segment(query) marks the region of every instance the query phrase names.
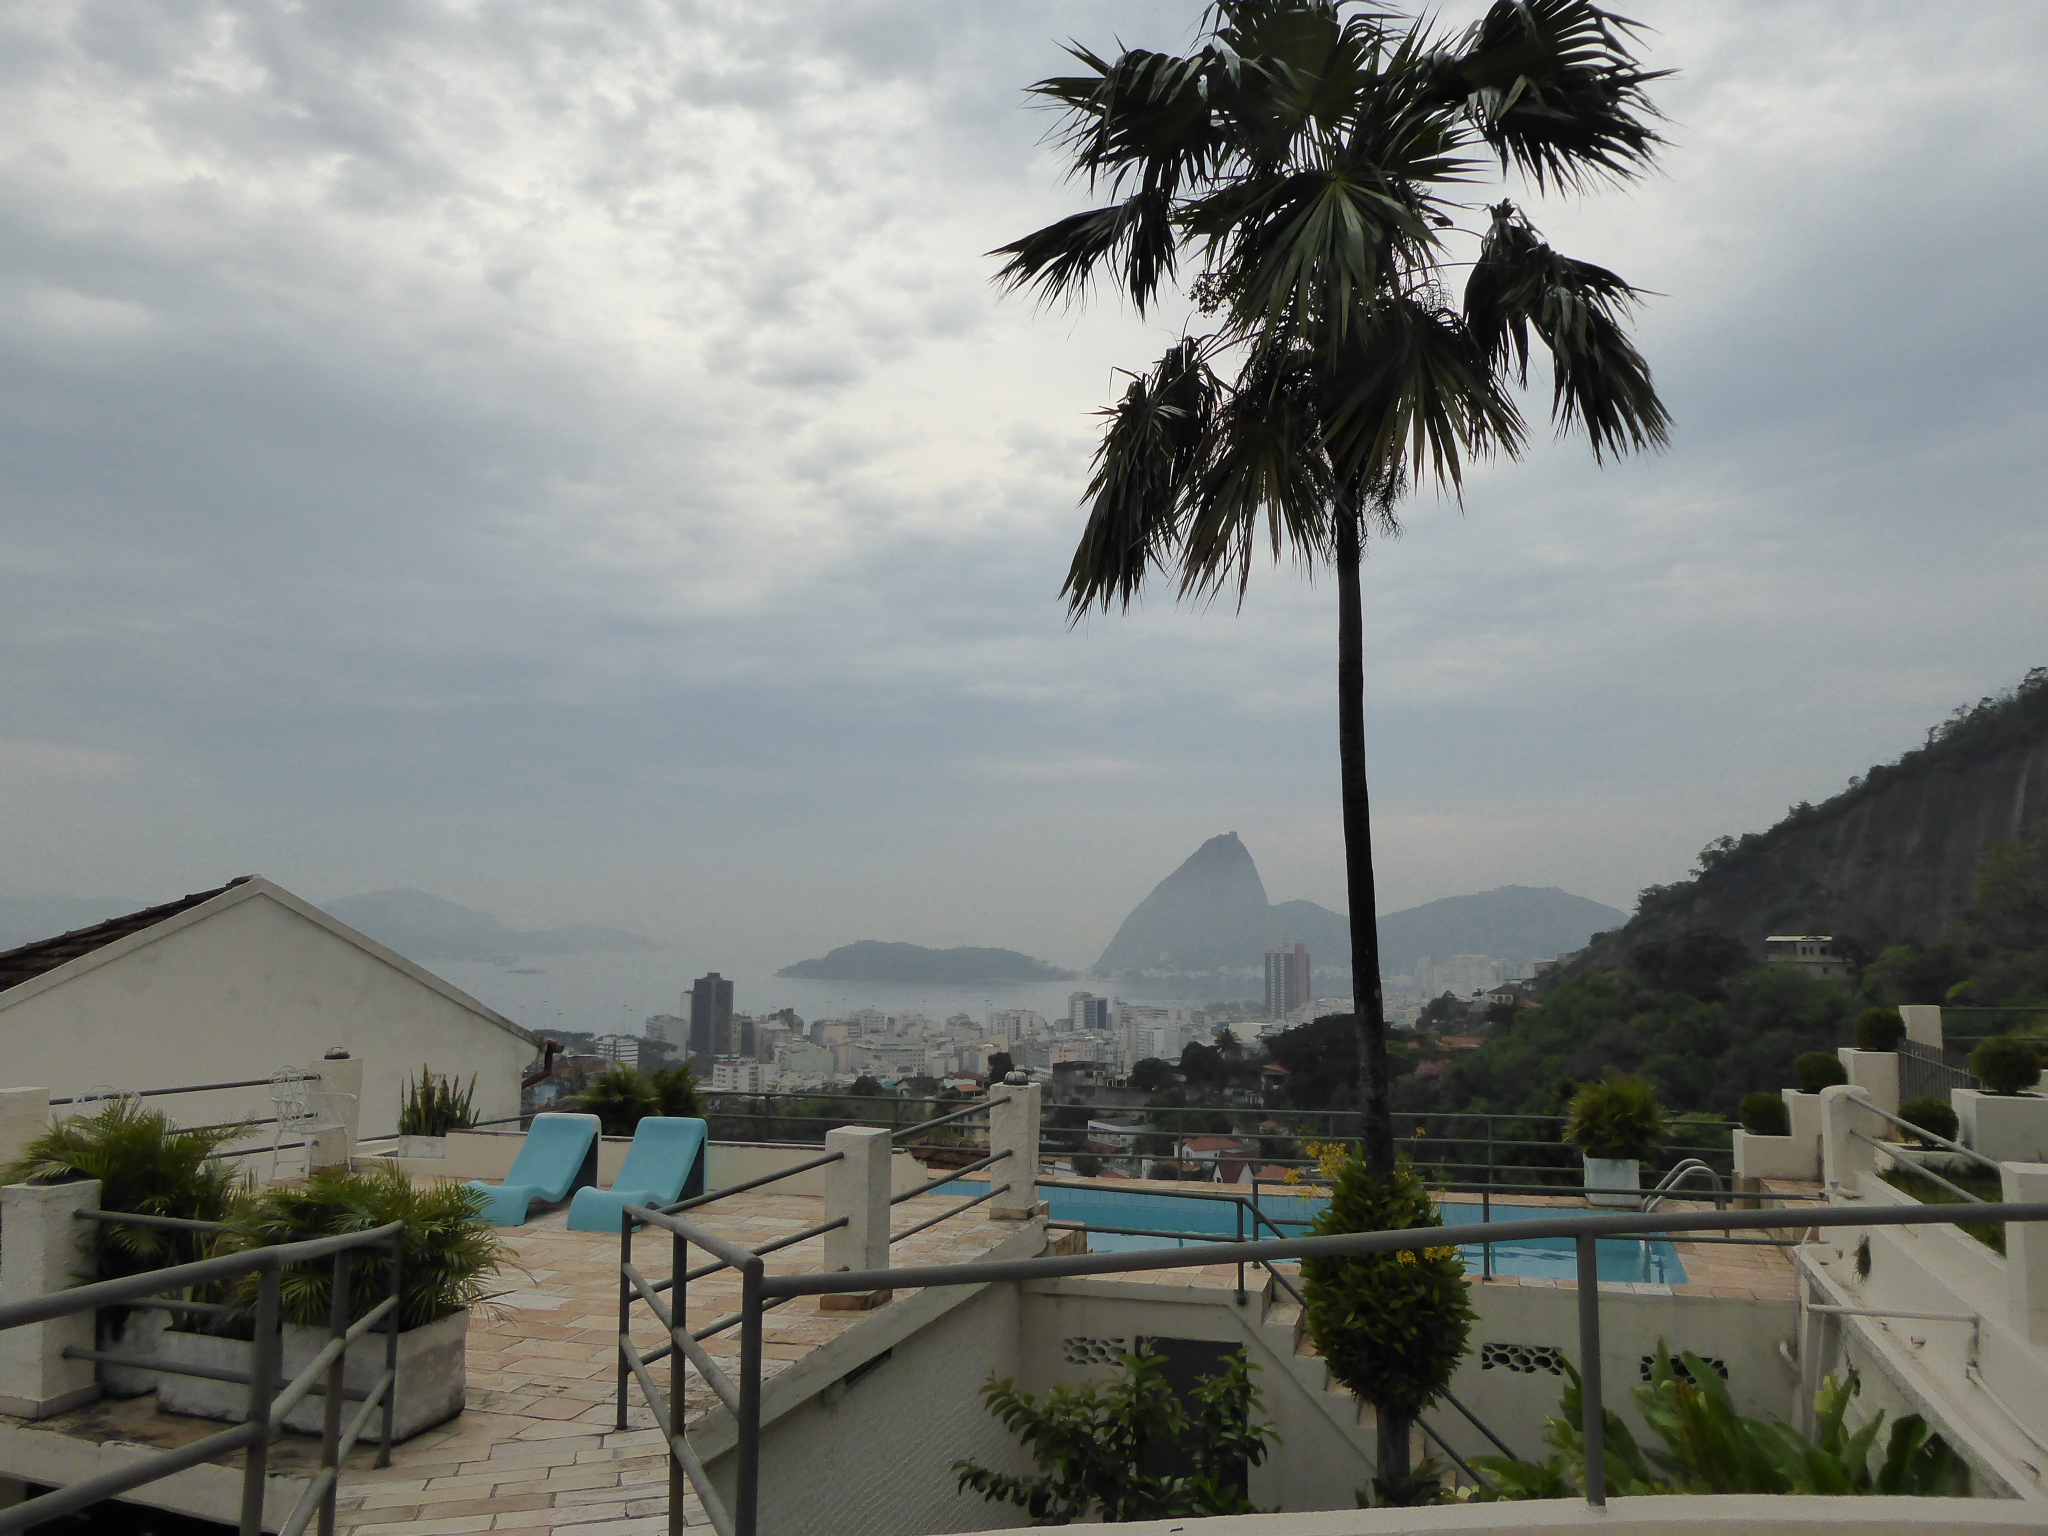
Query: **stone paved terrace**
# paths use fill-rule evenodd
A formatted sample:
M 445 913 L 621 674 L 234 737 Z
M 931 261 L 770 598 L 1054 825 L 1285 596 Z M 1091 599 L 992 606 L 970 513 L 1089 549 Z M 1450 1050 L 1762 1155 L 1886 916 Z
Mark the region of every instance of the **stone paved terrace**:
M 603 1522 L 604 1536 L 666 1531 L 666 1463 L 653 1419 L 631 1387 L 628 1431 L 614 1430 L 618 1238 L 566 1230 L 566 1211 L 557 1210 L 503 1233 L 524 1272 L 504 1271 L 507 1292 L 473 1315 L 468 1334 L 468 1407 L 458 1418 L 396 1446 L 390 1468 L 373 1468 L 374 1449 L 359 1447 L 343 1473 L 337 1528 L 361 1536 L 443 1536 L 482 1531 L 548 1531 Z M 88 1406 L 23 1428 L 87 1439 L 172 1449 L 218 1431 L 218 1423 L 157 1412 L 149 1396 Z M 775 1194 L 772 1187 L 728 1197 L 691 1214 L 714 1234 L 751 1248 L 823 1222 L 820 1197 Z M 874 1313 L 822 1311 L 817 1298 L 800 1298 L 768 1312 L 764 1320 L 765 1372 L 771 1376 Z M 984 1205 L 896 1244 L 892 1259 L 905 1264 L 962 1263 L 1021 1235 L 1018 1222 L 991 1220 Z M 700 1328 L 736 1310 L 740 1285 L 730 1270 L 689 1286 L 688 1320 Z M 318 1463 L 318 1440 L 286 1434 L 271 1451 L 272 1476 L 293 1484 L 286 1508 Z M 669 1236 L 646 1231 L 636 1239 L 635 1263 L 651 1281 L 669 1276 Z M 897 1205 L 892 1225 L 899 1232 L 959 1202 L 951 1188 Z M 822 1261 L 823 1237 L 775 1252 L 768 1260 L 776 1273 L 814 1272 Z M 636 1307 L 634 1333 L 643 1351 L 663 1341 L 662 1328 L 643 1304 Z M 738 1333 L 736 1328 L 705 1341 L 712 1356 L 737 1364 Z M 694 1420 L 715 1402 L 707 1385 L 690 1372 L 689 1417 Z M 218 1463 L 240 1485 L 238 1453 Z M 688 1517 L 697 1525 L 704 1519 L 692 1497 Z M 691 1267 L 710 1256 L 692 1247 Z M 666 1362 L 651 1373 L 666 1386 Z

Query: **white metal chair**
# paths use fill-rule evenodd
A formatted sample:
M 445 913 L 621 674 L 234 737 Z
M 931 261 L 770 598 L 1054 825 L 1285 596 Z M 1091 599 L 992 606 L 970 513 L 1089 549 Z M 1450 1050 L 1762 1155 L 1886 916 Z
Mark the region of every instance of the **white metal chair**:
M 347 1111 L 356 1096 L 349 1094 L 312 1091 L 319 1075 L 289 1064 L 271 1075 L 268 1083 L 275 1116 L 270 1181 L 276 1182 L 282 1152 L 297 1149 L 301 1154 L 301 1173 L 312 1173 L 312 1154 L 315 1144 L 332 1144 L 337 1137 L 347 1138 Z M 341 1161 L 345 1162 L 352 1149 L 344 1146 Z M 291 1137 L 298 1138 L 294 1144 L 286 1145 Z

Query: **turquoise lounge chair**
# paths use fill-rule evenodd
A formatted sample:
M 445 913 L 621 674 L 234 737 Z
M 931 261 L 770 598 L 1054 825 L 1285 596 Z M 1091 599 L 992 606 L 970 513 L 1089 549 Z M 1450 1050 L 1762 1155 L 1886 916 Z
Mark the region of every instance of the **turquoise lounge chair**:
M 618 1234 L 626 1205 L 649 1207 L 666 1205 L 704 1192 L 707 1125 L 703 1119 L 649 1116 L 639 1121 L 625 1162 L 610 1192 L 591 1187 L 577 1190 L 569 1214 L 568 1229 Z
M 596 1184 L 599 1117 L 587 1114 L 545 1113 L 534 1116 L 522 1147 L 503 1185 L 494 1185 L 472 1180 L 467 1187 L 483 1192 L 489 1200 L 480 1217 L 492 1226 L 515 1227 L 525 1224 L 531 1202 L 560 1203 L 574 1191 Z

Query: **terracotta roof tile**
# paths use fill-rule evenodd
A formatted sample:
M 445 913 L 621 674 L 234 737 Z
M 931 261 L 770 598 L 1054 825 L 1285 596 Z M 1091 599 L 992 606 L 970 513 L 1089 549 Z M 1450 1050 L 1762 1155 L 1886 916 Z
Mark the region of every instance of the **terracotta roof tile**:
M 9 989 L 130 935 L 138 933 L 205 902 L 249 880 L 251 876 L 241 876 L 216 889 L 190 894 L 173 902 L 162 904 L 0 953 L 0 992 Z

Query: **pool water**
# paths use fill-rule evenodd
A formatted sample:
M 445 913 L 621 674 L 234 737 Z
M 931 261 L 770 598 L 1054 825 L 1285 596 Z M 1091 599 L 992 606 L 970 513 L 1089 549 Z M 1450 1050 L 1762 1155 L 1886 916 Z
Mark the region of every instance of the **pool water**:
M 1212 1234 L 1226 1239 L 1238 1235 L 1238 1207 L 1228 1201 L 1108 1189 L 1053 1188 L 1042 1191 L 1050 1202 L 1052 1219 L 1097 1225 Z M 1686 1272 L 1672 1243 L 1663 1239 L 1602 1239 L 1596 1245 L 1600 1281 L 1687 1284 Z M 1493 1242 L 1492 1273 L 1505 1276 L 1576 1278 L 1576 1242 L 1567 1236 Z M 1289 1235 L 1303 1235 L 1327 1202 L 1319 1196 L 1273 1194 L 1261 1191 L 1259 1211 Z M 1189 1240 L 1091 1232 L 1088 1239 L 1092 1252 L 1122 1252 L 1189 1246 Z M 1495 1224 L 1570 1214 L 1568 1208 L 1500 1204 L 1496 1200 L 1490 1213 Z M 1447 1227 L 1480 1224 L 1481 1205 L 1454 1201 L 1440 1207 Z M 1463 1244 L 1459 1250 L 1469 1270 L 1477 1273 L 1482 1267 L 1481 1244 Z M 988 1186 L 964 1180 L 956 1186 L 963 1194 L 980 1195 Z

